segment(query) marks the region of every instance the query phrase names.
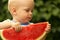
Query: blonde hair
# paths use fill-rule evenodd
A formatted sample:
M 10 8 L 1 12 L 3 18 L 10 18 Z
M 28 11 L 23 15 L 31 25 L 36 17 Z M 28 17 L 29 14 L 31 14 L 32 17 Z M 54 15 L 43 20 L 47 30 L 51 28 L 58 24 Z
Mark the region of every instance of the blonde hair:
M 10 14 L 12 12 L 12 9 L 14 7 L 15 9 L 18 9 L 21 5 L 19 5 L 21 1 L 24 1 L 24 0 L 10 0 L 8 1 L 8 9 L 10 11 Z M 30 0 L 31 1 L 33 2 L 34 0 Z M 28 1 L 29 1 L 29 0 Z
M 12 7 L 16 8 L 17 9 L 19 4 L 17 0 L 9 0 L 8 3 L 8 9 L 11 13 L 12 9 Z

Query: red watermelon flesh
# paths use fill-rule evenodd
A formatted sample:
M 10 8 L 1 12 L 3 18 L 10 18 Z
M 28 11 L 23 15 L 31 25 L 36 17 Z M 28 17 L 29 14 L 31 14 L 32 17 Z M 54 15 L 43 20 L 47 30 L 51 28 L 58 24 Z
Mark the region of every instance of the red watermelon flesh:
M 22 30 L 19 32 L 15 32 L 15 30 L 13 29 L 4 29 L 2 33 L 4 38 L 7 40 L 34 40 L 39 37 L 44 33 L 45 29 L 46 28 L 48 23 L 46 22 L 41 22 L 43 23 L 38 23 L 29 25 L 25 27 L 22 27 Z

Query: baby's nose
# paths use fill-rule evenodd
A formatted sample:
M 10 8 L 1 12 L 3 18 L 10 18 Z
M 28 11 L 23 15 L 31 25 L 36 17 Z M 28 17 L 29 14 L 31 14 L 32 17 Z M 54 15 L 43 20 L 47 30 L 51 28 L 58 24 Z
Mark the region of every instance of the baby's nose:
M 29 15 L 32 15 L 32 12 L 29 12 Z

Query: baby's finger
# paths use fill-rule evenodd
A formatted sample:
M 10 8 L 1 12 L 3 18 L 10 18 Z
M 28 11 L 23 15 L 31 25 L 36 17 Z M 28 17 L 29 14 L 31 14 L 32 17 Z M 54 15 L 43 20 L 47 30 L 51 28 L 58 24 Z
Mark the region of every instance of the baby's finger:
M 48 34 L 51 30 L 51 24 L 48 24 L 46 29 L 45 30 Z
M 18 22 L 14 24 L 15 27 L 15 31 L 18 32 L 21 30 L 21 27 L 19 23 Z
M 17 26 L 15 29 L 16 33 L 17 32 L 21 31 L 22 27 L 21 26 Z

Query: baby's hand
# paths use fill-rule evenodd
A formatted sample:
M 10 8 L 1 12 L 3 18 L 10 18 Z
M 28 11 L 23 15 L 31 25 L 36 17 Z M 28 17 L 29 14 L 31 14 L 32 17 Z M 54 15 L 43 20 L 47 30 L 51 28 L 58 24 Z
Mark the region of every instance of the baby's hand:
M 20 23 L 18 22 L 14 22 L 16 23 L 12 23 L 12 28 L 14 28 L 16 32 L 19 32 L 21 29 Z
M 51 24 L 48 23 L 47 28 L 45 30 L 48 34 L 51 30 Z

